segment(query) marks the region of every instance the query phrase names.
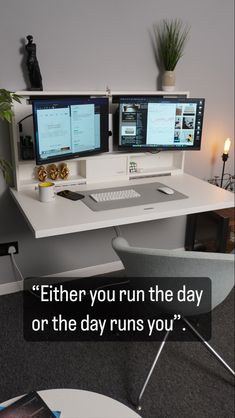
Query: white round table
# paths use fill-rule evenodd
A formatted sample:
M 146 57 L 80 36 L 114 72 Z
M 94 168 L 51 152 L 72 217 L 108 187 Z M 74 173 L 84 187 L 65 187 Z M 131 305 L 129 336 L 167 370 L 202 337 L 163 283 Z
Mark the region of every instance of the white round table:
M 109 397 L 93 392 L 83 390 L 71 389 L 52 389 L 48 390 L 38 391 L 38 393 L 46 403 L 52 411 L 61 411 L 61 418 L 142 418 L 136 412 L 119 402 Z M 2 405 L 6 406 L 20 397 L 18 397 L 7 401 Z

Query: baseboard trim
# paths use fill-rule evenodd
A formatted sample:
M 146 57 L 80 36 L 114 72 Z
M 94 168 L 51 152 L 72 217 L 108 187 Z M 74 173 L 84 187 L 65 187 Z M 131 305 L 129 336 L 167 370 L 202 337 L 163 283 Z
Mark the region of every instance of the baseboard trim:
M 115 272 L 124 268 L 121 261 L 115 261 L 111 262 L 94 266 L 91 266 L 79 269 L 62 272 L 50 275 L 44 277 L 87 277 Z M 19 292 L 23 289 L 23 281 L 19 281 L 15 282 L 7 283 L 0 285 L 0 296 L 3 295 Z
M 116 261 L 107 263 L 73 270 L 57 273 L 50 275 L 44 277 L 87 277 L 115 272 L 124 268 L 121 261 Z M 23 289 L 23 281 L 18 281 L 14 282 L 6 283 L 0 285 L 0 296 L 3 295 L 19 292 Z M 184 250 L 184 248 L 178 248 L 173 250 L 175 251 Z
M 122 261 L 113 261 L 115 262 L 111 262 L 94 266 L 91 266 L 79 269 L 58 273 L 46 276 L 47 277 L 88 277 L 98 275 L 105 274 L 120 270 L 124 268 L 122 263 L 120 262 Z
M 0 296 L 4 295 L 18 292 L 22 290 L 23 290 L 23 281 L 17 281 L 15 282 L 5 283 L 0 285 Z

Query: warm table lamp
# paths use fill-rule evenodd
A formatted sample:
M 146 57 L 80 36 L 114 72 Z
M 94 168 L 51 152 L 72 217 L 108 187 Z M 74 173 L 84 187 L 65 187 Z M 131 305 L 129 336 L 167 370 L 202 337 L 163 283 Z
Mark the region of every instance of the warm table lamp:
M 228 137 L 225 141 L 224 146 L 224 150 L 222 156 L 223 165 L 221 179 L 220 187 L 224 186 L 223 185 L 223 180 L 224 174 L 225 164 L 228 158 L 228 155 L 231 143 L 231 139 L 229 138 Z

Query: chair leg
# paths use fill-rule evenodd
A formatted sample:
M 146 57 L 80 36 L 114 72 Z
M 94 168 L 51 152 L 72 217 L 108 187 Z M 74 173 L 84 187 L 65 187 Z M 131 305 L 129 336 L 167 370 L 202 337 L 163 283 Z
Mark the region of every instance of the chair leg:
M 207 341 L 205 341 L 201 335 L 193 326 L 185 317 L 182 317 L 182 319 L 187 325 L 190 329 L 206 347 L 221 364 L 234 376 L 235 376 L 235 372 L 234 371 L 223 359 L 213 348 Z
M 161 344 L 156 355 L 149 372 L 145 381 L 143 385 L 139 395 L 137 399 L 137 403 L 136 406 L 137 410 L 141 410 L 142 409 L 141 404 L 141 400 L 147 386 L 153 372 L 156 364 L 159 358 L 169 334 L 170 331 L 167 331 Z

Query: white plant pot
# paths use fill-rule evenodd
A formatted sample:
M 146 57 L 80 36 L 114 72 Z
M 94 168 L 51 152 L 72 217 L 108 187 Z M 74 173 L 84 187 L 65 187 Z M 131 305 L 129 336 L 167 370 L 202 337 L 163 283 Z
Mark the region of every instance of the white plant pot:
M 162 87 L 163 91 L 166 91 L 170 92 L 175 90 L 175 72 L 173 71 L 166 71 L 163 73 L 162 82 Z

